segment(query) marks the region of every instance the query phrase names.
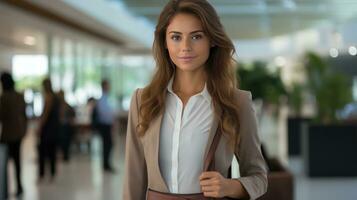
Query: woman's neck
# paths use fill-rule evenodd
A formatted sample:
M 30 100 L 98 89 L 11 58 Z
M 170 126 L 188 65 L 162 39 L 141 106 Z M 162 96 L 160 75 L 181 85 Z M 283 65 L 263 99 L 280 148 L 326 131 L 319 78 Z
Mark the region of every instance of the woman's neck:
M 194 95 L 202 91 L 204 88 L 206 80 L 206 74 L 204 70 L 201 70 L 193 72 L 185 72 L 178 70 L 176 70 L 175 75 L 173 82 L 172 88 L 174 92 L 180 96 L 187 96 L 189 97 Z

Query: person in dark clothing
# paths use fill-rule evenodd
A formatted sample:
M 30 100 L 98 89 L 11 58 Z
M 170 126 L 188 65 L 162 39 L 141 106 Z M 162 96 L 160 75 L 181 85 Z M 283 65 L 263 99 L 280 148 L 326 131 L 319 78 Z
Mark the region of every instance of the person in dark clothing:
M 38 148 L 39 156 L 39 182 L 41 182 L 45 175 L 45 171 L 46 161 L 50 161 L 51 177 L 50 181 L 53 181 L 55 177 L 56 171 L 56 152 L 58 136 L 58 132 L 60 124 L 59 119 L 59 101 L 52 89 L 52 85 L 50 79 L 46 79 L 43 81 L 44 97 L 45 101 L 44 105 L 44 109 L 42 114 L 40 118 L 38 130 L 39 140 Z
M 25 110 L 26 106 L 23 96 L 14 89 L 15 84 L 12 78 L 12 76 L 8 73 L 5 72 L 1 74 L 1 81 L 3 92 L 0 98 L 0 121 L 2 125 L 2 131 L 1 135 L 0 142 L 6 145 L 8 150 L 8 157 L 7 162 L 11 159 L 13 159 L 15 166 L 16 175 L 17 183 L 17 190 L 16 195 L 21 196 L 23 192 L 21 177 L 21 162 L 20 149 L 22 140 L 25 135 L 27 126 L 27 119 Z M 8 195 L 7 180 L 4 186 L 5 186 L 6 198 Z M 6 181 L 8 176 L 5 176 Z
M 108 81 L 103 79 L 102 84 L 102 95 L 101 97 L 96 104 L 95 108 L 94 108 L 93 112 L 97 112 L 97 118 L 96 127 L 102 138 L 103 164 L 104 171 L 112 173 L 116 173 L 110 162 L 110 158 L 112 150 L 113 145 L 112 136 L 112 127 L 114 120 L 114 115 L 113 108 L 110 106 L 109 101 L 109 92 L 110 86 Z
M 74 133 L 74 128 L 75 112 L 73 108 L 65 101 L 64 91 L 60 90 L 57 95 L 60 103 L 59 113 L 60 125 L 60 136 L 59 134 L 60 147 L 62 151 L 63 155 L 63 161 L 68 162 L 70 158 L 70 147 Z

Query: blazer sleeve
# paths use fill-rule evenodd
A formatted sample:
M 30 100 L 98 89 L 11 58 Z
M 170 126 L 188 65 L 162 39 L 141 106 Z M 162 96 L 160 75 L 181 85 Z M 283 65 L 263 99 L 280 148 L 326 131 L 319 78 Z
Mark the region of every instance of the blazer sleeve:
M 132 97 L 131 102 L 129 113 L 126 140 L 125 166 L 124 180 L 123 187 L 123 199 L 128 200 L 133 200 L 146 199 L 147 183 L 147 170 L 143 147 L 136 130 L 136 127 L 138 123 L 138 103 L 137 94 L 140 90 L 136 90 L 136 91 Z
M 252 96 L 250 92 L 245 91 L 240 94 L 239 93 L 240 109 L 239 115 L 240 119 L 240 141 L 235 150 L 235 154 L 237 157 L 239 163 L 240 173 L 241 177 L 238 179 L 249 194 L 251 200 L 256 199 L 261 196 L 266 192 L 268 183 L 267 178 L 267 168 L 266 163 L 262 155 L 261 150 L 261 145 L 258 133 L 257 118 L 256 120 L 255 112 L 252 101 Z

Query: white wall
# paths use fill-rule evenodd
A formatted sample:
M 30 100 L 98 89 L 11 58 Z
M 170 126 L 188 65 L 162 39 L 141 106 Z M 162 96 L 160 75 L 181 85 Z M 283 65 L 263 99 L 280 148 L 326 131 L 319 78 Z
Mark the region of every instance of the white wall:
M 1 73 L 3 71 L 7 71 L 11 72 L 12 60 L 12 53 L 10 53 L 10 52 L 0 48 L 0 69 Z

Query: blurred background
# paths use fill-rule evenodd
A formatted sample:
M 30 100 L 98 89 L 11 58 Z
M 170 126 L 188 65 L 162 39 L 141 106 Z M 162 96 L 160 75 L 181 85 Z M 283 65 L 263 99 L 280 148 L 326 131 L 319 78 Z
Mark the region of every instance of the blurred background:
M 0 185 L 5 185 L 5 168 L 8 167 L 8 198 L 30 200 L 65 199 L 71 200 L 84 199 L 121 199 L 127 115 L 131 96 L 136 88 L 143 87 L 149 82 L 156 65 L 150 53 L 157 16 L 168 0 L 1 0 L 0 5 L 0 72 L 10 72 L 15 82 L 15 90 L 23 94 L 28 122 L 27 132 L 22 141 L 21 150 L 23 192 L 18 194 L 13 161 L 4 165 L 7 156 L 1 155 L 0 176 Z M 269 168 L 269 189 L 264 199 L 327 200 L 357 200 L 357 7 L 357 0 L 208 0 L 216 8 L 226 31 L 236 46 L 237 76 L 240 88 L 252 91 L 264 151 Z M 67 146 L 71 159 L 67 161 L 65 154 L 60 151 L 56 152 L 57 164 L 57 174 L 55 180 L 38 182 L 37 127 L 45 106 L 42 82 L 49 76 L 54 92 L 63 91 L 65 101 L 74 113 L 71 119 L 71 131 Z M 100 82 L 105 79 L 110 83 L 109 102 L 113 112 L 113 140 L 112 161 L 115 173 L 104 173 L 101 166 L 103 144 L 98 130 L 93 129 L 90 99 L 99 100 L 103 95 Z M 0 188 L 0 200 L 5 199 L 5 190 Z M 0 151 L 5 152 L 5 147 Z

